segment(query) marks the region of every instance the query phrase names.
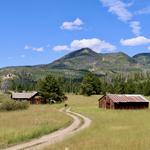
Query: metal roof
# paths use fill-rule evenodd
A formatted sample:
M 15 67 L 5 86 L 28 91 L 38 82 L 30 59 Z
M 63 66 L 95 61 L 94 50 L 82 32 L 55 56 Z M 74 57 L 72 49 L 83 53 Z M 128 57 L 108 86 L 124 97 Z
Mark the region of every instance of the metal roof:
M 29 99 L 36 95 L 38 92 L 34 91 L 35 92 L 30 92 L 20 93 L 12 92 L 12 98 L 15 99 Z
M 144 96 L 140 95 L 123 95 L 111 94 L 107 94 L 109 95 L 105 95 L 108 96 L 114 103 L 123 102 L 149 102 Z

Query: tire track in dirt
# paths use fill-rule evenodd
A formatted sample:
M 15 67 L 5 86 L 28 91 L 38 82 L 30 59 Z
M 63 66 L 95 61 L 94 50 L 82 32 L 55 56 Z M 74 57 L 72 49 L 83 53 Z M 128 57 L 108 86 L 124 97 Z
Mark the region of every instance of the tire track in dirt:
M 60 142 L 67 138 L 68 138 L 78 132 L 90 126 L 91 122 L 92 121 L 88 118 L 78 113 L 77 113 L 70 111 L 70 109 L 69 107 L 66 111 L 64 108 L 59 111 L 62 112 L 69 116 L 73 118 L 73 120 L 72 124 L 65 128 L 41 137 L 41 138 L 31 140 L 31 141 L 13 146 L 6 149 L 4 150 L 39 150 L 45 147 L 55 143 Z

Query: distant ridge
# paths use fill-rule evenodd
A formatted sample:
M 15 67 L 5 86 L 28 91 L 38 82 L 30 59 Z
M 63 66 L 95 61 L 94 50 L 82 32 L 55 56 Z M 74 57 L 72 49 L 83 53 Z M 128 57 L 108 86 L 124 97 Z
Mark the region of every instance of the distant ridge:
M 138 54 L 132 57 L 134 58 L 140 63 L 147 65 L 149 65 L 150 63 L 150 53 L 142 53 Z
M 73 77 L 82 76 L 82 74 L 89 71 L 99 75 L 103 75 L 108 74 L 133 72 L 137 71 L 141 71 L 150 70 L 149 68 L 150 62 L 150 53 L 144 53 L 138 54 L 132 57 L 131 57 L 126 54 L 122 52 L 112 53 L 97 53 L 94 51 L 88 48 L 82 48 L 82 49 L 74 51 L 66 55 L 59 59 L 58 59 L 51 63 L 47 64 L 32 66 L 9 67 L 3 68 L 0 69 L 0 76 L 3 76 L 4 74 L 11 73 L 17 73 L 23 71 L 25 71 L 31 73 L 37 78 L 47 75 L 47 74 L 52 73 L 59 75 L 71 76 Z

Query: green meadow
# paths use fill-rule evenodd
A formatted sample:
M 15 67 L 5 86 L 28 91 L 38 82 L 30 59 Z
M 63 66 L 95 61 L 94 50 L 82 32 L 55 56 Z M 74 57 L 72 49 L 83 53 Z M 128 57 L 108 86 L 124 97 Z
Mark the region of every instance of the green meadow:
M 150 110 L 107 110 L 98 108 L 98 98 L 101 96 L 93 96 L 89 97 L 78 95 L 68 95 L 68 103 L 71 107 L 73 111 L 78 112 L 88 117 L 92 120 L 91 126 L 83 131 L 80 132 L 68 139 L 63 141 L 63 142 L 48 146 L 44 150 L 100 150 L 149 150 L 150 146 Z M 63 107 L 64 104 L 59 104 L 57 105 L 30 105 L 29 109 L 25 110 L 14 111 L 8 112 L 0 112 L 0 149 L 26 141 L 33 139 L 52 132 L 57 130 L 70 124 L 72 120 L 68 117 L 58 111 L 59 108 Z M 0 99 L 8 99 L 8 97 L 0 94 Z
M 4 111 L 0 112 L 0 149 L 2 149 L 9 146 L 30 140 L 55 131 L 61 128 L 68 126 L 71 122 L 72 121 L 69 117 L 58 111 L 61 105 L 30 105 L 30 106 L 27 110 L 23 110 L 6 112 Z M 1 102 L 9 99 L 9 97 L 5 95 L 0 94 L 0 100 Z
M 64 149 L 71 150 L 149 150 L 150 148 L 150 110 L 109 110 L 99 109 L 98 106 L 98 101 L 97 101 L 100 96 L 94 96 L 90 97 L 80 96 L 69 95 L 69 104 L 72 108 L 72 110 L 80 113 L 85 115 L 92 119 L 92 125 L 87 129 L 73 136 L 69 139 L 51 146 L 50 146 L 44 149 L 47 150 L 66 150 Z

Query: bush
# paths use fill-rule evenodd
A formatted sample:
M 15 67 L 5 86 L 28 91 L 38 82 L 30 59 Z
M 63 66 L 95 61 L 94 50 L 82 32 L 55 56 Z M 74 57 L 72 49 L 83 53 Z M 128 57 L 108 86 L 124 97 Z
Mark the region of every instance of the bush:
M 12 100 L 8 100 L 6 101 L 1 104 L 0 105 L 0 110 L 3 111 L 9 111 L 20 110 L 27 109 L 29 106 L 29 102 L 27 101 L 18 101 Z

